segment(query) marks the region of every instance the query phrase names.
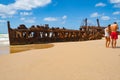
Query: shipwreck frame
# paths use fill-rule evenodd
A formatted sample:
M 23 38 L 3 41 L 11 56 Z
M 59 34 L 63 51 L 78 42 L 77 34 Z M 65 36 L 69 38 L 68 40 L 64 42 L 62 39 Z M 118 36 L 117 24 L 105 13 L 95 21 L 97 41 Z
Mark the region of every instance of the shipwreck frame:
M 87 23 L 87 19 L 85 19 L 85 25 L 79 27 L 81 28 L 78 30 L 67 29 L 63 27 L 63 28 L 56 27 L 52 27 L 50 28 L 48 24 L 42 25 L 43 26 L 39 25 L 34 26 L 34 25 L 29 28 L 28 28 L 23 24 L 20 25 L 16 28 L 12 29 L 10 25 L 10 21 L 7 21 L 8 31 L 9 35 L 9 39 L 10 45 L 15 45 L 30 44 L 48 43 L 57 42 L 62 42 L 75 41 L 79 41 L 94 40 L 100 39 L 102 38 L 104 33 L 104 28 L 106 27 L 100 27 L 99 21 L 97 18 L 97 22 L 98 26 L 88 26 Z

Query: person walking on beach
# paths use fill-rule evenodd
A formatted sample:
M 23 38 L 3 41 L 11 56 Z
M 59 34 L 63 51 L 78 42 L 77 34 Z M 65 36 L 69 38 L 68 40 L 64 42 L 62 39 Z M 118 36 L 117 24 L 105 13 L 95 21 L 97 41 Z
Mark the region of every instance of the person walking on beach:
M 117 38 L 118 40 L 118 35 L 117 31 L 119 28 L 117 22 L 114 22 L 114 24 L 112 24 L 110 28 L 111 30 L 111 35 L 112 43 L 111 41 L 112 47 L 112 48 L 116 48 Z
M 108 48 L 110 44 L 110 31 L 111 33 L 110 26 L 112 25 L 107 25 L 109 26 L 104 29 L 106 42 L 105 44 L 107 49 Z

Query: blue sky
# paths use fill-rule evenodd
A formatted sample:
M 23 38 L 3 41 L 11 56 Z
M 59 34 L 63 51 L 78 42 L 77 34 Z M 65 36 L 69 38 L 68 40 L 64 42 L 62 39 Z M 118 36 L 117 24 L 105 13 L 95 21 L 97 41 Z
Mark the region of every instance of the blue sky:
M 7 33 L 7 26 L 6 22 L 9 20 L 11 23 L 11 27 L 14 28 L 15 28 L 21 24 L 25 24 L 28 28 L 29 27 L 33 25 L 40 25 L 49 24 L 50 27 L 60 27 L 60 28 L 64 27 L 70 29 L 79 29 L 80 26 L 84 24 L 83 22 L 85 18 L 88 18 L 88 25 L 97 25 L 96 22 L 97 17 L 100 21 L 100 25 L 102 26 L 106 26 L 109 24 L 111 24 L 116 21 L 120 26 L 120 0 L 0 0 L 0 33 Z

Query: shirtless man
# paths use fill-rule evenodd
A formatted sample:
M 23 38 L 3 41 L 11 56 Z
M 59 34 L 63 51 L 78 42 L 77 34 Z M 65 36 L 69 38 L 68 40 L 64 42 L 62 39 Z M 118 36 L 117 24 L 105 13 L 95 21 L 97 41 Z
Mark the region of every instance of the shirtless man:
M 111 45 L 112 43 L 112 48 L 116 48 L 116 45 L 118 37 L 117 31 L 118 29 L 118 25 L 115 21 L 114 24 L 112 24 L 110 28 L 111 30 L 111 36 L 112 42 Z

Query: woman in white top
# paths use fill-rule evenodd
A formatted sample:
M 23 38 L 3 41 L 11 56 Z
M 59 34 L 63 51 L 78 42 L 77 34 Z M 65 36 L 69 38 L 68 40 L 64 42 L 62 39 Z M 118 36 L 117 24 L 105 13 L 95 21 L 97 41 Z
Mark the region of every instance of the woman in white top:
M 104 29 L 106 42 L 105 44 L 107 48 L 109 47 L 110 43 L 110 26 L 112 25 L 108 25 L 108 27 Z

